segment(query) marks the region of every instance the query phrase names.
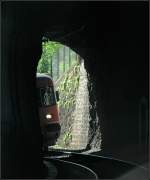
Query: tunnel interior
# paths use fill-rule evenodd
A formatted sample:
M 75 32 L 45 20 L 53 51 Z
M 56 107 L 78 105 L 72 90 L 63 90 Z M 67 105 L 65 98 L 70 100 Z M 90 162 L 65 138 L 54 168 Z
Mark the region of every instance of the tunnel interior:
M 59 42 L 69 47 L 79 54 L 84 60 L 85 68 L 89 75 L 89 88 L 91 108 L 90 111 L 91 118 L 90 125 L 91 132 L 96 132 L 101 127 L 102 140 L 101 144 L 102 150 L 96 154 L 107 156 L 116 157 L 120 159 L 141 163 L 148 160 L 148 61 L 148 2 L 92 2 L 54 2 L 2 2 L 2 90 L 2 106 L 4 109 L 2 112 L 1 132 L 2 136 L 2 176 L 7 178 L 12 177 L 23 177 L 27 178 L 36 177 L 43 177 L 44 171 L 40 171 L 43 167 L 42 160 L 43 155 L 41 149 L 42 144 L 35 91 L 36 86 L 35 81 L 36 68 L 42 53 L 41 41 L 44 33 L 46 33 L 50 40 Z M 92 148 L 93 142 L 99 142 L 99 136 L 93 135 L 88 144 L 88 149 Z

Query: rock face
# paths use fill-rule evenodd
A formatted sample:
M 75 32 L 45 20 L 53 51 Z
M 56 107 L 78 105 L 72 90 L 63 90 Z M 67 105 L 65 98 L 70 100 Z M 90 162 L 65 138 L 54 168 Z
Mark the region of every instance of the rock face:
M 89 109 L 90 104 L 89 101 L 88 82 L 87 72 L 86 71 L 84 67 L 84 62 L 82 59 L 80 69 L 80 76 L 79 87 L 76 96 L 76 104 L 75 109 L 73 115 L 74 119 L 72 127 L 72 141 L 70 147 L 73 149 L 85 149 L 87 145 L 88 141 L 89 123 L 90 118 Z
M 77 89 L 74 93 L 70 92 L 75 98 L 75 102 L 72 107 L 71 105 L 70 107 L 65 109 L 60 106 L 60 114 L 61 134 L 59 138 L 58 139 L 56 148 L 57 147 L 62 149 L 75 150 L 87 150 L 91 149 L 91 151 L 99 151 L 101 146 L 101 135 L 100 130 L 99 119 L 97 115 L 96 106 L 96 101 L 94 93 L 90 98 L 89 95 L 93 93 L 89 86 L 93 84 L 91 83 L 84 65 L 84 61 L 82 58 L 80 61 L 80 69 L 77 76 L 79 77 L 79 83 Z M 64 103 L 69 100 L 64 98 L 66 98 L 67 97 L 63 94 L 63 90 L 61 93 L 61 88 L 59 89 L 60 95 L 60 99 L 64 99 L 62 100 L 60 101 Z M 70 97 L 69 94 L 68 97 Z M 94 112 L 94 117 L 93 114 Z
M 36 68 L 42 52 L 42 37 L 44 33 L 53 41 L 58 41 L 63 44 L 68 46 L 79 54 L 85 61 L 85 67 L 89 76 L 90 85 L 89 100 L 92 107 L 90 110 L 90 127 L 93 131 L 101 129 L 102 148 L 101 155 L 111 155 L 123 159 L 134 160 L 130 148 L 131 145 L 135 145 L 133 153 L 137 154 L 137 158 L 141 156 L 148 157 L 148 128 L 147 130 L 148 119 L 146 113 L 148 105 L 146 100 L 144 106 L 142 100 L 143 98 L 148 100 L 148 2 L 137 2 L 130 4 L 130 2 L 115 2 L 115 4 L 108 2 L 91 2 L 78 2 L 2 2 L 2 68 L 2 134 L 2 178 L 43 178 L 44 176 L 42 161 L 40 125 L 38 115 L 36 97 L 36 86 L 35 82 L 36 76 Z M 97 135 L 97 132 L 88 143 L 88 148 L 93 146 L 94 139 Z M 145 151 L 138 153 L 138 148 L 135 148 L 138 143 L 140 151 L 145 146 Z
M 58 147 L 59 148 L 71 150 L 89 150 L 89 148 L 91 152 L 95 151 L 99 151 L 101 148 L 101 137 L 100 122 L 99 118 L 97 114 L 96 105 L 96 99 L 95 95 L 92 90 L 92 86 L 93 84 L 89 78 L 89 75 L 88 75 L 84 65 L 84 61 L 82 58 L 80 65 L 79 75 L 78 76 L 80 77 L 77 91 L 74 94 L 75 98 L 75 102 L 74 106 L 69 108 L 69 111 L 64 109 L 60 108 L 60 116 L 61 130 L 61 134 L 59 138 L 57 143 Z M 66 102 L 65 98 L 63 101 Z M 91 97 L 88 95 L 91 94 Z M 65 136 L 68 135 L 68 137 Z M 61 95 L 61 90 L 60 93 Z

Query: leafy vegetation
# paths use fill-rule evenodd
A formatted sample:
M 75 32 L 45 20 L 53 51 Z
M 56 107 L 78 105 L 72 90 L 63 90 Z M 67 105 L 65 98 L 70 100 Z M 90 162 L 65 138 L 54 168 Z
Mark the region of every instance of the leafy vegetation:
M 56 42 L 46 41 L 47 42 L 42 42 L 42 55 L 37 68 L 37 72 L 40 73 L 46 73 L 51 74 L 51 67 L 52 57 L 56 52 L 62 45 L 61 44 Z
M 73 114 L 76 102 L 76 93 L 78 89 L 79 85 L 80 75 L 80 66 L 79 62 L 76 62 L 76 63 L 71 70 L 67 73 L 66 73 L 64 78 L 60 83 L 57 89 L 60 93 L 60 100 L 58 103 L 60 111 L 60 116 L 62 125 L 65 129 L 64 133 L 63 131 L 62 133 L 62 137 L 60 141 L 58 141 L 57 145 L 61 146 L 63 148 L 69 147 L 70 144 L 72 140 L 72 126 L 74 119 Z
M 65 76 L 63 80 L 59 85 L 57 89 L 61 93 L 61 97 L 59 103 L 58 102 L 59 106 L 59 107 L 67 109 L 71 106 L 74 105 L 75 101 L 75 95 L 77 88 L 78 90 L 80 76 L 79 73 L 80 67 L 79 63 L 76 63 L 73 68 L 70 72 L 65 74 Z
M 65 145 L 65 146 L 69 146 L 69 144 L 70 144 L 72 140 L 72 136 L 71 131 L 67 131 L 69 132 L 66 132 L 64 136 L 63 141 Z

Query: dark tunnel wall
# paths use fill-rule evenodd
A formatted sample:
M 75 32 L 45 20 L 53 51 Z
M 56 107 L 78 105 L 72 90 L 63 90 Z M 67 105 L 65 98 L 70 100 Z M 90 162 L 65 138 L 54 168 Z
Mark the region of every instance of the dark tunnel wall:
M 148 98 L 148 11 L 147 2 L 123 3 L 107 3 L 98 2 L 92 3 L 82 2 L 60 2 L 50 2 L 45 5 L 41 2 L 31 3 L 3 2 L 2 7 L 2 44 L 3 48 L 2 53 L 2 99 L 2 105 L 4 108 L 2 122 L 2 173 L 3 177 L 24 177 L 28 178 L 39 177 L 43 177 L 41 159 L 42 155 L 41 148 L 41 142 L 39 122 L 37 115 L 35 89 L 35 77 L 37 61 L 41 54 L 41 41 L 43 34 L 49 31 L 48 36 L 52 39 L 60 42 L 69 46 L 82 56 L 85 60 L 85 65 L 93 85 L 93 91 L 89 92 L 91 97 L 93 92 L 96 92 L 97 104 L 96 108 L 99 118 L 102 136 L 102 155 L 112 154 L 112 155 L 123 159 L 127 158 L 132 161 L 132 155 L 130 147 L 135 146 L 139 143 L 139 105 L 143 97 Z M 148 119 L 142 118 L 143 127 L 142 132 L 146 132 L 146 123 L 148 123 Z M 127 149 L 128 153 L 123 154 L 121 149 Z M 144 143 L 146 136 L 144 134 L 142 142 Z M 96 109 L 93 109 L 94 114 Z
M 23 25 L 19 24 L 18 20 L 17 7 L 8 4 L 8 6 L 3 4 L 2 21 L 3 22 L 2 31 L 3 36 L 2 37 L 3 48 L 2 55 L 2 72 L 3 76 L 2 83 L 3 84 L 2 89 L 2 106 L 4 109 L 2 116 L 2 165 L 2 177 L 9 178 L 13 178 L 22 177 L 26 178 L 37 177 L 42 177 L 41 170 L 42 169 L 41 162 L 41 153 L 40 146 L 41 144 L 40 129 L 38 121 L 37 114 L 35 107 L 35 89 L 33 89 L 35 85 L 35 77 L 36 67 L 34 62 L 33 64 L 33 59 L 39 58 L 41 53 L 41 49 L 39 45 L 41 44 L 41 38 L 27 29 L 26 26 L 23 30 Z

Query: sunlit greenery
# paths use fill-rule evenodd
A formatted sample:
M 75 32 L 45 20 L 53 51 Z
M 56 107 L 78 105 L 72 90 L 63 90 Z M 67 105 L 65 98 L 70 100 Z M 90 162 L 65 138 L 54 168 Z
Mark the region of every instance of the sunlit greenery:
M 79 83 L 79 78 L 80 78 L 79 74 L 80 66 L 78 62 L 77 62 L 75 66 L 74 64 L 73 70 L 66 74 L 63 80 L 64 81 L 61 81 L 58 87 L 59 92 L 61 92 L 61 98 L 59 102 L 59 106 L 63 107 L 63 108 L 67 109 L 72 105 L 75 103 L 75 93 L 78 87 Z
M 42 42 L 42 55 L 37 68 L 37 72 L 40 73 L 46 73 L 51 74 L 51 65 L 52 57 L 58 49 L 62 46 L 61 44 L 56 42 L 46 41 L 47 42 Z
M 76 62 L 76 63 L 73 67 L 69 73 L 66 73 L 63 79 L 58 86 L 57 90 L 60 92 L 60 99 L 58 103 L 60 111 L 62 112 L 60 118 L 61 116 L 61 120 L 65 120 L 68 127 L 66 127 L 67 129 L 67 131 L 62 134 L 62 138 L 61 141 L 58 141 L 57 145 L 62 147 L 63 148 L 69 147 L 70 144 L 72 140 L 72 119 L 73 111 L 70 111 L 70 110 L 75 108 L 76 98 L 76 93 L 78 89 L 79 85 L 80 75 L 80 66 L 79 62 Z

